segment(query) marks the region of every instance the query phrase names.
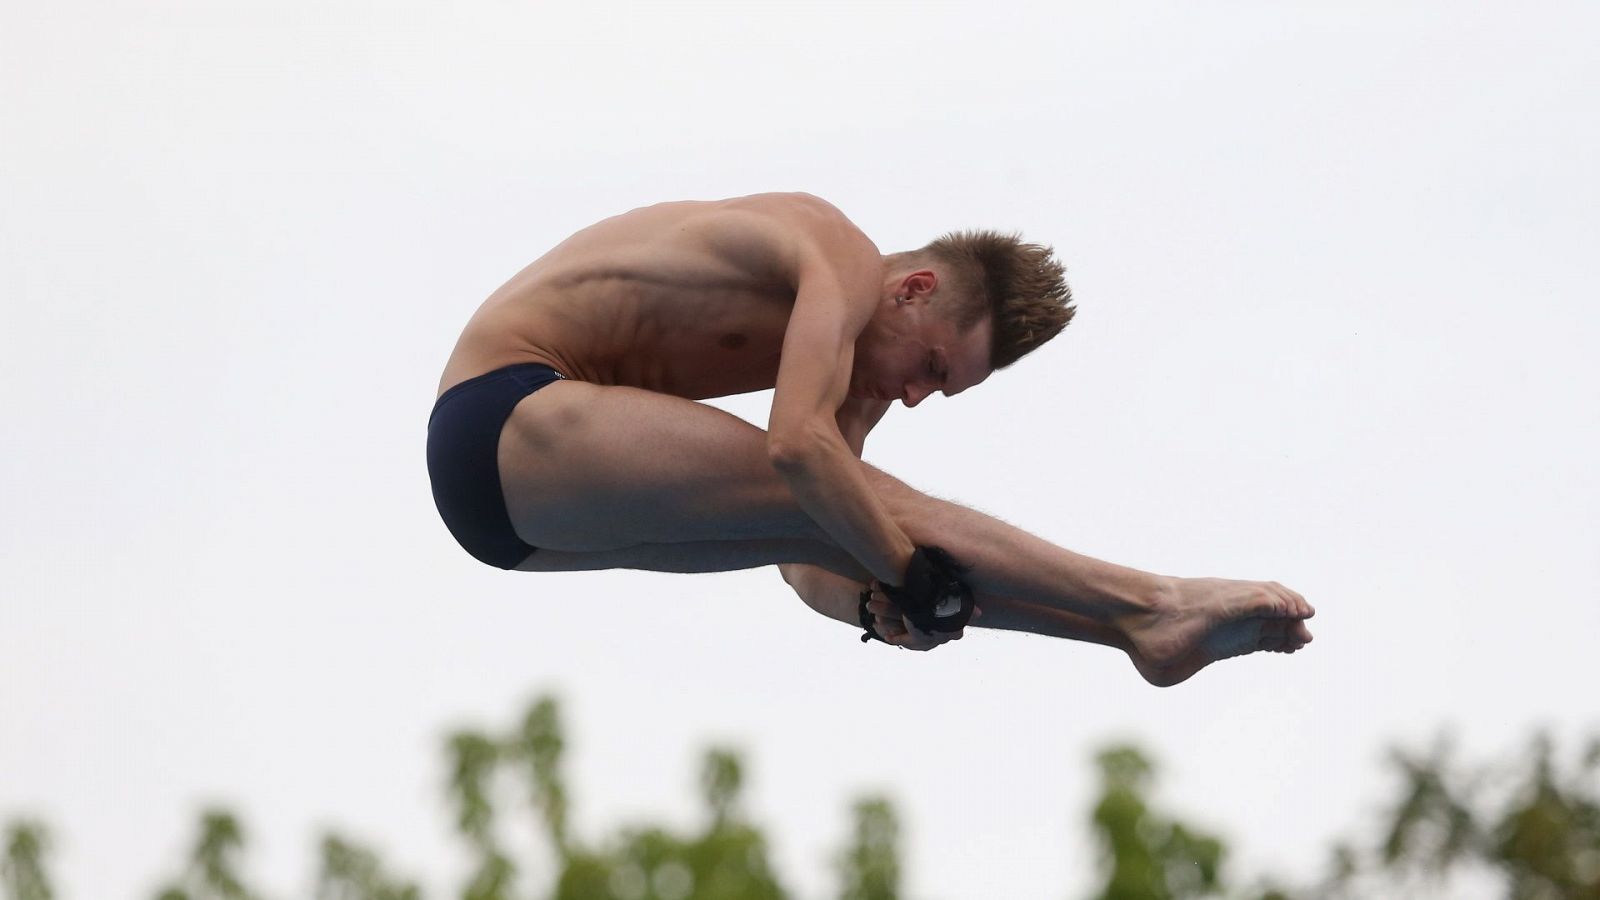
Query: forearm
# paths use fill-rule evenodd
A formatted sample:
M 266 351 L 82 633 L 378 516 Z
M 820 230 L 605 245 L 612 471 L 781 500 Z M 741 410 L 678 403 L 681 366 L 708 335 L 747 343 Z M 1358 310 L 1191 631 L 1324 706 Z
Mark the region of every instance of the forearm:
M 817 436 L 802 448 L 774 455 L 774 466 L 788 484 L 796 501 L 829 536 L 884 584 L 899 585 L 915 548 L 871 487 L 863 466 L 837 434 Z
M 785 580 L 805 603 L 820 614 L 852 626 L 859 626 L 859 595 L 864 586 L 860 583 L 816 566 L 795 563 L 778 565 Z

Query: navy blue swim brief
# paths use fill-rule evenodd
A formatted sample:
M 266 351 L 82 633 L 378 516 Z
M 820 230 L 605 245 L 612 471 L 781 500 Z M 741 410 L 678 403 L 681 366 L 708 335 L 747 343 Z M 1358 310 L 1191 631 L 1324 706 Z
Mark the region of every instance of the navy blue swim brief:
M 500 433 L 513 408 L 525 397 L 565 376 L 545 364 L 528 363 L 504 367 L 457 384 L 438 398 L 428 422 L 427 461 L 435 504 L 448 529 L 465 550 L 480 561 L 502 569 L 513 569 L 536 550 L 517 536 L 506 508 L 496 456 Z

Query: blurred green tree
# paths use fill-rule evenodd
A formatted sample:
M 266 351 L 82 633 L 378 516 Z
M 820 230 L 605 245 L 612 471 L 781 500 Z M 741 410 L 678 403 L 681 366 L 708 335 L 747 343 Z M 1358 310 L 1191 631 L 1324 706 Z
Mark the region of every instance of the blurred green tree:
M 1592 738 L 1569 767 L 1557 765 L 1553 741 L 1543 732 L 1532 739 L 1528 752 L 1503 765 L 1466 767 L 1456 762 L 1453 741 L 1442 735 L 1427 753 L 1390 752 L 1390 764 L 1398 776 L 1400 798 L 1381 820 L 1381 839 L 1365 850 L 1348 841 L 1335 846 L 1329 877 L 1306 894 L 1327 900 L 1381 896 L 1450 896 L 1452 879 L 1466 873 L 1503 882 L 1506 896 L 1512 900 L 1600 900 L 1600 796 L 1595 777 L 1600 768 L 1600 737 Z
M 462 895 L 467 900 L 503 900 L 516 873 L 493 837 L 493 798 L 498 765 L 504 764 L 522 778 L 533 814 L 549 841 L 558 867 L 552 897 L 560 900 L 782 900 L 788 896 L 775 877 L 764 834 L 746 819 L 739 805 L 744 769 L 736 753 L 723 747 L 708 750 L 699 777 L 706 824 L 693 834 L 679 834 L 658 826 L 626 827 L 598 848 L 585 847 L 568 828 L 569 797 L 560 765 L 566 747 L 557 700 L 546 696 L 537 700 L 523 717 L 519 727 L 501 741 L 479 734 L 456 734 L 450 744 L 454 764 L 451 790 L 458 813 L 458 829 L 481 858 L 477 879 Z
M 1221 841 L 1197 828 L 1169 819 L 1152 810 L 1145 799 L 1154 775 L 1153 765 L 1141 752 L 1130 746 L 1113 746 L 1097 755 L 1101 778 L 1101 795 L 1090 817 L 1099 848 L 1104 887 L 1095 894 L 1096 900 L 1181 900 L 1220 894 L 1224 890 L 1219 876 L 1225 849 Z
M 899 858 L 900 826 L 892 805 L 885 797 L 863 798 L 853 805 L 854 824 L 851 843 L 838 855 L 836 864 L 842 884 L 839 900 L 898 900 L 901 873 Z
M 511 891 L 517 872 L 511 859 L 500 847 L 494 826 L 494 798 L 497 768 L 506 759 L 498 741 L 478 732 L 461 731 L 449 736 L 447 743 L 447 753 L 451 762 L 449 794 L 455 804 L 457 829 L 476 854 L 477 866 L 461 894 L 463 900 L 513 900 Z
M 421 900 L 420 888 L 412 883 L 396 880 L 384 872 L 382 863 L 375 852 L 352 843 L 334 834 L 325 834 L 321 842 L 322 862 L 314 900 Z
M 1464 876 L 1501 882 L 1509 900 L 1600 900 L 1600 737 L 1592 738 L 1571 761 L 1563 765 L 1549 736 L 1541 734 L 1507 764 L 1469 767 L 1456 763 L 1452 742 L 1441 737 L 1427 753 L 1391 750 L 1389 762 L 1397 777 L 1396 800 L 1370 826 L 1369 839 L 1335 844 L 1329 874 L 1301 889 L 1259 879 L 1252 888 L 1230 890 L 1223 877 L 1226 848 L 1220 839 L 1151 806 L 1155 769 L 1147 756 L 1132 746 L 1113 746 L 1096 755 L 1102 785 L 1090 819 L 1100 863 L 1096 900 L 1179 900 L 1215 896 L 1276 900 L 1355 900 L 1359 898 L 1452 896 L 1453 879 Z M 649 824 L 623 827 L 593 847 L 571 833 L 569 799 L 561 767 L 565 742 L 558 703 L 547 696 L 532 704 L 516 728 L 503 737 L 465 729 L 447 737 L 448 793 L 455 827 L 474 853 L 475 865 L 458 893 L 465 900 L 780 900 L 789 898 L 770 866 L 767 836 L 748 820 L 740 804 L 746 772 L 736 751 L 714 746 L 705 753 L 698 778 L 704 823 L 683 832 Z M 834 858 L 841 900 L 898 900 L 901 827 L 890 801 L 878 796 L 855 802 L 850 840 Z M 205 809 L 183 871 L 158 893 L 157 900 L 255 900 L 239 871 L 246 837 L 237 817 L 223 809 Z M 377 853 L 327 832 L 321 838 L 316 900 L 422 900 L 419 886 L 387 874 Z M 55 900 L 44 863 L 51 843 L 43 823 L 20 819 L 8 825 L 0 878 L 6 900 Z M 519 868 L 498 837 L 497 801 L 518 781 L 552 861 L 541 892 L 519 885 Z
M 239 874 L 239 858 L 243 850 L 245 835 L 238 819 L 229 811 L 213 808 L 202 811 L 198 837 L 190 854 L 187 869 L 156 894 L 157 900 L 253 900 L 257 896 L 245 886 Z
M 5 858 L 0 864 L 0 883 L 5 886 L 8 897 L 12 900 L 52 900 L 54 894 L 46 874 L 44 860 L 50 844 L 48 832 L 43 823 L 23 818 L 11 824 L 7 829 Z
M 536 701 L 525 714 L 520 729 L 513 737 L 507 749 L 509 758 L 523 765 L 530 793 L 530 801 L 544 824 L 546 834 L 559 855 L 565 857 L 569 850 L 567 824 L 568 798 L 558 767 L 565 748 L 557 700 L 547 696 Z

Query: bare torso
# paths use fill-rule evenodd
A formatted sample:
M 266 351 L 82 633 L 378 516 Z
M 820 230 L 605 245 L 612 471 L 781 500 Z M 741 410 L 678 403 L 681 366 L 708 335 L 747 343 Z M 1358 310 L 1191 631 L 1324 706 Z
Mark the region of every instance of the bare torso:
M 601 385 L 626 385 L 696 400 L 774 387 L 781 348 L 796 294 L 796 244 L 808 230 L 838 219 L 838 210 L 806 194 L 760 194 L 727 200 L 670 202 L 633 210 L 581 230 L 538 259 L 490 296 L 469 321 L 449 360 L 439 386 L 440 394 L 462 381 L 507 365 L 531 362 L 546 363 L 570 378 Z

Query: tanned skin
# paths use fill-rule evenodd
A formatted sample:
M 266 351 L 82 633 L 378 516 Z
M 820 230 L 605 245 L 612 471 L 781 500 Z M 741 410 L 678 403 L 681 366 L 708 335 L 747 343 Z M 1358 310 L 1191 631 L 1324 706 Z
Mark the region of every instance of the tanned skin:
M 622 568 L 701 573 L 776 564 L 801 598 L 824 615 L 855 625 L 858 593 L 871 580 L 898 586 L 916 545 L 939 545 L 969 566 L 983 625 L 1085 640 L 1123 649 L 1147 681 L 1174 685 L 1215 660 L 1261 650 L 1293 653 L 1312 639 L 1304 623 L 1315 611 L 1300 595 L 1275 582 L 1161 576 L 1081 556 L 977 512 L 921 494 L 859 459 L 865 438 L 895 401 L 912 408 L 933 393 L 960 394 L 989 377 L 990 322 L 961 332 L 947 313 L 960 299 L 939 263 L 892 263 L 838 208 L 808 193 L 780 193 L 710 201 L 672 202 L 636 209 L 581 230 L 535 261 L 490 296 L 467 324 L 440 378 L 439 394 L 472 377 L 517 363 L 544 362 L 568 377 L 521 400 L 501 432 L 498 457 L 507 509 L 518 536 L 538 549 L 516 568 L 529 572 Z M 901 647 L 926 650 L 962 635 L 920 633 L 879 593 L 871 604 L 880 634 Z M 694 401 L 775 388 L 767 430 Z

